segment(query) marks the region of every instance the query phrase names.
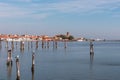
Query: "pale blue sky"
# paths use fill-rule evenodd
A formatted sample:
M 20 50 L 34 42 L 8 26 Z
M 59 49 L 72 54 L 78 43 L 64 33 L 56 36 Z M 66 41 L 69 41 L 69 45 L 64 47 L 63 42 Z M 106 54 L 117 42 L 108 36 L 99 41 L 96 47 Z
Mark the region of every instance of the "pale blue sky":
M 14 33 L 21 34 L 34 34 L 41 35 L 43 34 L 52 36 L 56 34 L 64 33 L 69 32 L 73 35 L 77 37 L 99 38 L 114 39 L 120 39 L 120 0 L 0 0 L 0 33 L 6 34 L 16 34 Z

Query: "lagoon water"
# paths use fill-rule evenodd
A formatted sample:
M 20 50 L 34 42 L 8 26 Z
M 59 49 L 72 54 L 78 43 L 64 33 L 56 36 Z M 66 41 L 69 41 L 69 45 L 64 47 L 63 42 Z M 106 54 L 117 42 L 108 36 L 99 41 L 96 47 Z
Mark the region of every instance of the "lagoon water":
M 0 49 L 0 80 L 16 80 L 16 67 L 15 58 L 18 54 L 19 55 L 20 65 L 20 80 L 119 80 L 120 78 L 119 73 L 120 75 L 120 42 L 116 42 L 112 41 L 113 42 L 109 42 L 105 41 L 107 42 L 93 42 L 94 46 L 94 55 L 90 55 L 90 53 L 89 42 L 69 42 L 67 43 L 67 47 L 65 50 L 63 41 L 58 43 L 58 48 L 54 48 L 52 42 L 50 43 L 50 47 L 48 48 L 42 48 L 41 46 L 41 42 L 38 43 L 38 49 L 36 46 L 36 42 L 32 42 L 32 44 L 31 46 L 31 42 L 25 42 L 25 49 L 21 51 L 20 49 L 19 42 L 14 42 L 14 48 L 12 52 L 13 64 L 12 66 L 7 66 L 6 63 L 7 57 L 7 53 L 6 42 L 1 42 Z M 35 53 L 35 69 L 34 73 L 31 72 L 32 58 L 32 51 L 36 52 Z M 11 47 L 11 42 L 10 43 L 9 41 L 8 46 Z

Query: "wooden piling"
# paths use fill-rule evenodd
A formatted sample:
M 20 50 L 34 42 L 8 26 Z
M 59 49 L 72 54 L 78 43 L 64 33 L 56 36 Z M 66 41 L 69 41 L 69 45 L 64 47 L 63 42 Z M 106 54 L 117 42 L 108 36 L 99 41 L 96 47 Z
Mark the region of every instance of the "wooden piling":
M 35 62 L 35 53 L 33 51 L 32 56 L 32 64 L 31 71 L 34 72 L 34 68 Z
M 24 51 L 24 42 L 22 40 L 20 43 L 20 50 L 22 54 Z
M 47 41 L 47 48 L 49 48 L 49 41 Z
M 14 42 L 12 40 L 11 43 L 12 51 L 14 48 Z
M 64 47 L 66 50 L 67 46 L 67 42 L 68 41 L 64 40 Z
M 33 48 L 33 44 L 31 40 L 31 48 Z
M 36 42 L 36 49 L 38 49 L 38 39 Z
M 19 56 L 17 56 L 16 59 L 16 80 L 20 80 L 20 65 L 19 60 Z
M 6 48 L 8 48 L 8 41 L 6 41 Z
M 42 48 L 44 48 L 44 40 L 42 40 Z
M 92 41 L 91 43 L 90 41 L 90 54 L 94 54 L 93 45 Z
M 7 65 L 12 65 L 12 51 L 10 50 L 8 50 L 7 57 Z
M 57 42 L 58 41 L 55 41 L 55 45 L 56 49 L 58 45 Z

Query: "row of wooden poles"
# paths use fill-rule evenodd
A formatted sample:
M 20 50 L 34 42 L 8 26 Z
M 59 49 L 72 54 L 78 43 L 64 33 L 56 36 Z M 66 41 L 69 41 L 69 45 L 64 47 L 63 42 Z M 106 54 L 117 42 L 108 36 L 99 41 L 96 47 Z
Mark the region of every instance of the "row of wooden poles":
M 61 42 L 59 41 L 55 41 L 57 40 L 51 41 L 42 40 L 41 43 L 41 47 L 44 48 L 49 48 L 50 47 L 50 43 L 53 42 L 53 48 L 58 48 L 58 42 Z M 36 50 L 39 46 L 39 42 L 41 41 L 28 41 L 28 48 L 30 48 L 30 45 L 32 49 L 33 47 L 33 42 L 35 42 L 36 48 Z M 20 47 L 20 50 L 24 50 L 25 46 L 25 42 L 24 41 L 20 41 L 19 43 Z M 11 46 L 10 46 L 12 50 L 15 48 L 15 44 L 17 47 L 18 43 L 18 42 L 15 43 L 14 41 L 11 41 Z M 64 48 L 67 48 L 67 42 L 69 42 L 65 40 L 63 41 L 62 41 L 64 45 Z M 6 42 L 6 46 L 4 47 L 8 48 L 9 46 L 10 40 L 9 43 L 7 40 Z M 2 44 L 0 40 L 0 49 L 2 46 Z
M 20 80 L 20 69 L 19 56 L 14 57 L 16 58 L 16 80 Z M 13 63 L 12 58 L 12 50 L 8 50 L 7 59 L 7 64 L 6 62 L 7 66 L 12 66 Z M 35 53 L 33 51 L 32 56 L 32 62 L 31 69 L 32 73 L 34 73 L 34 69 L 35 61 Z M 92 55 L 93 56 L 94 55 L 93 44 L 94 43 L 90 42 L 90 57 Z M 22 45 L 24 45 L 23 42 Z

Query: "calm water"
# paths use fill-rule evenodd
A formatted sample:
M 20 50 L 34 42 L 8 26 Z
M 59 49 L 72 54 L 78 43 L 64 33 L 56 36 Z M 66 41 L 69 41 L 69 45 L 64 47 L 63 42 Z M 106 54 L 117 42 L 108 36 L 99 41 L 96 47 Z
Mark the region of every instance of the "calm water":
M 71 42 L 67 43 L 67 47 L 68 48 L 64 49 L 64 43 L 60 42 L 58 43 L 58 47 L 57 49 L 52 47 L 53 45 L 52 41 L 50 44 L 49 50 L 48 48 L 43 48 L 42 50 L 41 43 L 40 41 L 38 44 L 38 48 L 36 48 L 36 43 L 34 42 L 33 41 L 31 46 L 31 42 L 25 42 L 25 49 L 21 51 L 20 49 L 19 42 L 14 42 L 14 48 L 12 54 L 13 59 L 13 63 L 12 67 L 10 66 L 7 67 L 6 63 L 7 57 L 7 53 L 6 42 L 1 42 L 0 51 L 0 80 L 16 80 L 16 69 L 15 56 L 18 55 L 20 56 L 20 71 L 21 77 L 20 75 L 20 80 L 119 80 L 120 78 L 120 42 L 94 42 L 94 55 L 90 55 L 89 44 L 89 42 Z M 32 75 L 31 69 L 32 51 L 35 51 L 35 71 Z M 8 44 L 10 48 L 11 46 L 11 42 L 9 42 Z

